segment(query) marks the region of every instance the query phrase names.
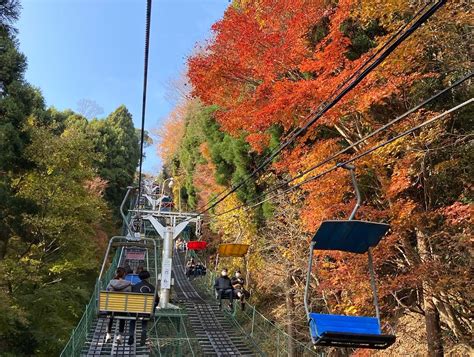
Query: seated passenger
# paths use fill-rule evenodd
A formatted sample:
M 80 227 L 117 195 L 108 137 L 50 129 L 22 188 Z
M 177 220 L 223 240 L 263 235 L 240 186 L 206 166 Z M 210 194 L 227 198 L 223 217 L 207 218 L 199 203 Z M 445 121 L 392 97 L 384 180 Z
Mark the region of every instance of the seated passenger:
M 195 267 L 196 266 L 195 262 L 193 258 L 191 258 L 186 264 L 186 275 L 188 278 L 194 273 Z
M 151 294 L 155 292 L 155 287 L 151 283 L 147 282 L 150 277 L 150 273 L 146 270 L 142 270 L 139 274 L 139 278 L 141 281 L 132 287 L 132 292 L 137 293 Z M 136 320 L 134 319 L 130 321 L 130 327 L 128 344 L 133 346 L 136 326 Z M 147 326 L 148 320 L 142 320 L 142 329 L 140 342 L 141 346 L 145 344 L 147 333 Z M 155 304 L 156 305 L 158 299 L 156 299 Z
M 226 293 L 229 297 L 230 302 L 229 306 L 232 310 L 233 306 L 233 289 L 230 278 L 227 275 L 227 268 L 223 268 L 220 277 L 216 279 L 214 286 L 217 292 L 217 296 L 219 301 L 219 308 L 223 307 L 222 306 L 222 299 Z
M 109 283 L 106 288 L 107 291 L 131 292 L 131 282 L 124 279 L 126 274 L 126 270 L 122 267 L 118 267 L 116 273 L 116 274 L 112 280 Z M 114 320 L 113 313 L 109 320 L 108 324 L 106 337 L 105 341 L 106 343 L 112 340 L 112 336 L 111 333 L 113 325 Z M 116 342 L 121 343 L 123 339 L 122 335 L 124 331 L 125 325 L 125 320 L 121 319 L 119 321 L 119 333 Z
M 179 251 L 181 250 L 182 240 L 181 238 L 178 238 L 175 243 L 175 248 L 178 252 Z
M 245 307 L 245 299 L 249 297 L 251 295 L 244 288 L 245 283 L 245 279 L 241 276 L 241 272 L 237 269 L 234 276 L 231 280 L 232 285 L 234 289 L 236 292 L 238 298 L 240 299 L 242 311 Z
M 140 265 L 138 266 L 137 267 L 135 271 L 135 274 L 140 274 L 140 271 L 141 273 L 144 269 L 144 267 Z
M 133 274 L 133 270 L 129 264 L 126 264 L 124 268 L 126 272 L 126 275 L 131 274 Z
M 195 269 L 195 275 L 200 276 L 202 276 L 206 274 L 206 268 L 203 264 L 199 263 L 197 263 Z

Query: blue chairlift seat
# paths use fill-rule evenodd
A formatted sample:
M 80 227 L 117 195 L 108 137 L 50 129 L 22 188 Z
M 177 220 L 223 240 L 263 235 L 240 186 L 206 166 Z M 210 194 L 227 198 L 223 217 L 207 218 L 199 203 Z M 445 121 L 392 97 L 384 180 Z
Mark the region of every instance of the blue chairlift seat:
M 382 335 L 380 327 L 380 323 L 378 317 L 351 316 L 309 313 L 311 337 L 315 345 L 352 348 L 385 349 L 395 342 L 396 337 L 392 335 Z M 324 221 L 312 239 L 313 249 L 324 250 L 334 250 L 361 254 L 368 252 L 369 248 L 376 247 L 389 228 L 389 224 L 352 220 L 345 221 Z
M 351 316 L 310 313 L 310 326 L 311 336 L 315 345 L 339 347 L 358 348 L 385 349 L 394 343 L 396 338 L 394 335 L 385 335 L 381 333 L 379 320 L 375 317 L 367 317 Z
M 330 221 L 324 221 L 312 239 L 314 245 L 314 249 L 321 250 L 333 250 L 356 253 L 362 254 L 367 252 L 370 247 L 374 247 L 378 244 L 389 228 L 388 224 L 372 222 L 354 220 Z

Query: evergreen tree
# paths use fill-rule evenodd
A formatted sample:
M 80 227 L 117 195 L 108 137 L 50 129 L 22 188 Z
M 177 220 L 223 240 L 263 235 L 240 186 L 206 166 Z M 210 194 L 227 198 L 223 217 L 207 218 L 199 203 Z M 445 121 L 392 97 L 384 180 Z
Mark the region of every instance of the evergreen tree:
M 139 158 L 139 145 L 131 114 L 126 107 L 122 105 L 113 112 L 104 120 L 95 120 L 91 122 L 91 133 L 94 137 L 95 151 L 103 155 L 100 161 L 96 162 L 100 176 L 108 182 L 105 197 L 115 210 L 118 208 L 125 194 L 127 186 L 132 185 Z

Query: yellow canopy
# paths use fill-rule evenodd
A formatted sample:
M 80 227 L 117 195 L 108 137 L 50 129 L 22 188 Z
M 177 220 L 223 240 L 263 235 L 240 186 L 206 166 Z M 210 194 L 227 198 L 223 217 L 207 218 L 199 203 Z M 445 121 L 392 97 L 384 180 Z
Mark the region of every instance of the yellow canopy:
M 218 249 L 218 253 L 220 257 L 242 257 L 246 255 L 250 246 L 247 244 L 238 244 L 232 243 L 230 244 L 220 244 Z

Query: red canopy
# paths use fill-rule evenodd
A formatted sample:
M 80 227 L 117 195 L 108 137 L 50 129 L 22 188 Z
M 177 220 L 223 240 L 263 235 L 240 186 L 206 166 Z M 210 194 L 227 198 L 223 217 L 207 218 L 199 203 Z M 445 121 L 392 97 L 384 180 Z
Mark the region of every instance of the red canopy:
M 202 250 L 206 249 L 207 245 L 207 242 L 205 241 L 191 241 L 187 243 L 187 249 L 192 250 Z

